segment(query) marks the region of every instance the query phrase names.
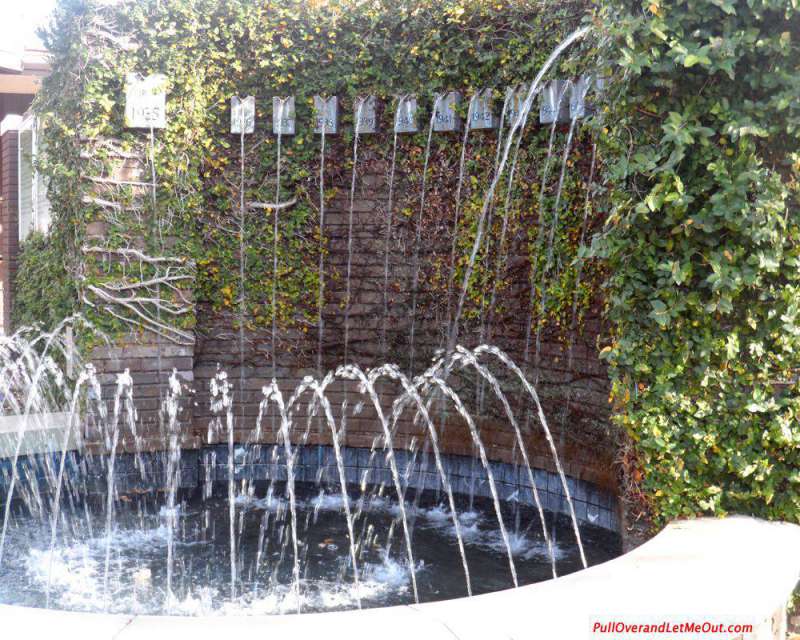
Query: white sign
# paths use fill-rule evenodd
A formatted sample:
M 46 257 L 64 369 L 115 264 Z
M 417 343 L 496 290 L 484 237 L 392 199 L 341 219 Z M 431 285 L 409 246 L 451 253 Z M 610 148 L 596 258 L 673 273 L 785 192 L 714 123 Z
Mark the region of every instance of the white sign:
M 231 100 L 231 133 L 236 134 L 253 134 L 255 126 L 255 99 L 252 95 L 242 99 L 235 95 Z
M 603 78 L 593 78 L 593 76 L 583 76 L 574 82 L 571 88 L 570 101 L 570 118 L 583 118 L 594 114 L 596 109 L 594 102 L 603 91 L 607 80 Z
M 418 131 L 417 120 L 417 100 L 415 95 L 405 95 L 400 98 L 397 107 L 395 118 L 394 129 L 395 133 L 414 133 Z
M 323 133 L 323 129 L 326 134 L 338 134 L 338 99 L 335 95 L 327 98 L 317 95 L 313 97 L 314 105 L 314 132 L 318 134 Z
M 436 97 L 434 105 L 434 115 L 433 130 L 437 132 L 449 132 L 461 130 L 461 119 L 457 113 L 457 109 L 461 102 L 461 93 L 454 91 Z
M 377 111 L 378 107 L 378 99 L 373 95 L 360 97 L 356 100 L 355 109 L 355 114 L 357 121 L 356 125 L 357 133 L 362 134 L 369 134 L 376 133 L 378 129 Z
M 570 122 L 570 98 L 567 94 L 571 83 L 565 80 L 555 79 L 550 82 L 543 90 L 541 96 L 539 119 L 541 124 L 550 124 L 556 122 Z
M 162 74 L 152 74 L 144 78 L 134 73 L 128 73 L 126 79 L 125 126 L 128 128 L 161 129 L 166 127 L 166 92 L 167 78 Z
M 498 127 L 498 120 L 493 111 L 493 104 L 492 89 L 488 88 L 477 92 L 472 96 L 468 113 L 469 117 L 469 129 L 493 129 Z
M 273 97 L 273 134 L 278 135 L 295 135 L 295 100 L 293 95 L 286 97 Z
M 526 84 L 521 84 L 507 89 L 506 96 L 505 116 L 504 117 L 506 126 L 513 127 L 516 122 L 520 117 L 523 111 L 529 89 Z

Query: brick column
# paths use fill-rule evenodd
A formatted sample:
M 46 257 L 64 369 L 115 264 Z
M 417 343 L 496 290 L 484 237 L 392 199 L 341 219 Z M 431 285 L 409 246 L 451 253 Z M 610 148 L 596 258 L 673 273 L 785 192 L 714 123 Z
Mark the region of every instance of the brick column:
M 19 248 L 18 213 L 18 130 L 21 120 L 20 116 L 7 115 L 0 124 L 0 165 L 2 169 L 0 176 L 0 280 L 2 284 L 2 324 L 5 334 L 11 334 L 11 311 L 13 303 L 13 287 L 16 274 Z

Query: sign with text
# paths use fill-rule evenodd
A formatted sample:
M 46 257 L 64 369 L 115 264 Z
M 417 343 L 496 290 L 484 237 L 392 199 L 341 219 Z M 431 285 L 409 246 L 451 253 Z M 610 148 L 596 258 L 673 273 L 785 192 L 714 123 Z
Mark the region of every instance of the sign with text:
M 570 103 L 570 118 L 581 118 L 593 115 L 596 109 L 593 99 L 596 99 L 602 93 L 606 82 L 604 78 L 595 78 L 592 76 L 583 76 L 574 82 L 571 90 Z
M 255 127 L 255 99 L 252 95 L 242 99 L 235 95 L 231 100 L 231 133 L 236 134 L 250 134 L 254 133 Z
M 461 130 L 461 117 L 457 114 L 457 109 L 461 102 L 462 98 L 460 92 L 452 91 L 437 97 L 434 106 L 434 115 L 433 130 L 437 132 L 452 132 Z
M 522 84 L 507 88 L 505 104 L 505 113 L 504 118 L 505 122 L 505 126 L 509 128 L 513 127 L 515 123 L 522 113 L 529 87 L 525 84 Z
M 325 133 L 326 135 L 331 134 L 338 134 L 339 113 L 338 104 L 338 99 L 335 95 L 327 98 L 317 95 L 313 97 L 314 107 L 314 132 L 318 134 Z
M 151 74 L 144 78 L 133 72 L 126 75 L 125 96 L 125 127 L 130 128 L 153 129 L 162 129 L 166 127 L 166 94 L 167 78 L 162 74 Z
M 357 133 L 362 134 L 368 134 L 377 133 L 378 129 L 378 101 L 375 96 L 371 95 L 370 96 L 360 97 L 356 100 L 355 109 L 355 117 L 357 121 Z
M 468 113 L 468 125 L 471 130 L 476 129 L 492 129 L 497 128 L 498 124 L 497 116 L 493 112 L 493 102 L 492 89 L 488 88 L 477 92 L 471 98 Z
M 570 101 L 568 81 L 557 79 L 549 82 L 542 92 L 540 105 L 539 118 L 541 124 L 550 124 L 556 122 L 561 123 L 570 121 Z
M 418 131 L 417 120 L 417 99 L 415 95 L 405 95 L 399 99 L 395 116 L 394 131 L 397 133 L 415 133 Z
M 272 105 L 273 107 L 273 133 L 276 135 L 295 135 L 295 100 L 293 95 L 286 97 L 273 97 Z

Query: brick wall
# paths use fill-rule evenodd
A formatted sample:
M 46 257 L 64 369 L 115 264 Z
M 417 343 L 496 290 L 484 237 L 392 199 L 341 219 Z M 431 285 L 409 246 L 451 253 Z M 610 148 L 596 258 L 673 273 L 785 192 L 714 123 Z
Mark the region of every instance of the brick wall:
M 240 363 L 238 320 L 233 313 L 215 313 L 207 301 L 198 301 L 194 346 L 179 346 L 134 332 L 114 346 L 97 348 L 92 355 L 107 397 L 112 397 L 117 374 L 128 368 L 133 378 L 138 413 L 146 448 L 158 449 L 165 445 L 164 421 L 159 419 L 159 404 L 168 377 L 174 368 L 191 389 L 182 409 L 181 424 L 185 425 L 184 445 L 193 447 L 225 440 L 224 417 L 210 408 L 209 382 L 220 369 L 227 372 L 233 391 L 236 440 L 254 442 L 263 389 L 272 379 L 272 337 L 267 329 L 245 331 L 244 366 Z M 410 365 L 411 289 L 415 223 L 419 205 L 419 186 L 402 175 L 397 175 L 389 268 L 388 353 L 384 359 L 380 338 L 383 316 L 385 229 L 389 166 L 380 152 L 368 148 L 362 150 L 353 210 L 353 248 L 348 361 L 366 367 L 394 361 L 407 373 Z M 602 328 L 598 312 L 589 313 L 568 357 L 563 338 L 544 330 L 537 386 L 557 446 L 568 474 L 616 492 L 614 448 L 608 425 L 607 377 L 596 351 L 595 340 Z M 344 161 L 350 151 L 333 145 L 326 187 L 337 192 L 326 208 L 325 237 L 328 245 L 324 318 L 323 371 L 343 363 L 350 178 Z M 450 249 L 449 220 L 427 226 L 419 252 L 420 273 L 415 330 L 415 373 L 420 373 L 429 363 L 436 349 L 443 347 L 446 334 L 446 300 L 428 285 L 437 267 L 448 262 Z M 529 268 L 524 238 L 513 238 L 508 252 L 510 287 L 502 293 L 509 313 L 494 318 L 491 341 L 521 364 L 524 350 Z M 501 406 L 487 390 L 484 403 L 477 401 L 479 386 L 473 376 L 455 378 L 453 384 L 476 420 L 489 458 L 505 462 L 520 462 L 516 436 Z M 376 411 L 352 383 L 336 382 L 327 391 L 334 417 L 340 425 L 345 401 L 348 408 L 343 445 L 362 448 L 380 445 L 382 429 Z M 317 340 L 316 326 L 280 331 L 276 340 L 278 384 L 287 399 L 305 375 L 316 374 Z M 529 402 L 507 374 L 500 377 L 522 429 L 524 442 L 534 467 L 555 471 L 551 448 Z M 453 409 L 433 409 L 443 452 L 456 455 L 475 455 L 475 445 L 466 424 Z M 331 435 L 328 426 L 318 418 L 308 421 L 308 395 L 295 412 L 294 441 L 312 445 L 330 445 Z M 426 425 L 414 421 L 408 409 L 398 424 L 393 445 L 410 449 L 426 439 Z M 430 180 L 430 200 L 446 201 L 454 191 L 455 175 L 437 175 Z M 142 178 L 141 160 L 121 159 L 116 178 L 136 181 Z M 275 442 L 278 437 L 273 405 L 264 415 L 259 442 Z M 470 346 L 479 344 L 479 324 L 471 321 L 462 329 L 460 343 Z M 401 391 L 397 385 L 385 384 L 381 391 L 384 413 L 391 413 L 391 402 Z M 96 244 L 103 244 L 104 223 L 93 223 L 87 234 Z M 101 185 L 95 187 L 98 197 L 106 196 Z M 315 309 L 314 295 L 305 302 Z M 353 413 L 363 399 L 365 408 Z M 410 216 L 400 215 L 402 210 L 415 212 Z
M 16 273 L 19 248 L 18 217 L 18 132 L 14 130 L 8 130 L 0 138 L 0 165 L 3 169 L 0 173 L 0 254 L 2 258 L 0 265 L 0 282 L 2 282 L 4 300 L 2 318 L 3 326 L 6 333 L 11 333 L 11 312 L 13 301 L 13 286 Z
M 91 359 L 97 370 L 98 378 L 106 398 L 112 398 L 116 390 L 118 374 L 128 369 L 132 379 L 139 429 L 145 440 L 144 448 L 162 448 L 165 441 L 164 420 L 160 414 L 161 402 L 166 394 L 170 377 L 174 370 L 184 383 L 191 384 L 193 379 L 193 345 L 178 345 L 149 336 L 130 334 L 127 338 L 120 340 L 118 346 L 102 346 L 94 349 Z M 192 402 L 183 402 L 178 418 L 182 424 L 192 424 Z
M 589 314 L 573 346 L 571 367 L 564 341 L 545 331 L 542 345 L 538 388 L 568 474 L 616 491 L 613 445 L 608 424 L 608 383 L 605 369 L 597 356 L 596 337 L 602 329 L 598 311 Z M 367 151 L 360 160 L 355 199 L 348 361 L 367 367 L 383 363 L 380 340 L 383 311 L 385 227 L 389 168 L 384 158 Z M 244 372 L 240 369 L 237 317 L 230 313 L 217 313 L 200 303 L 194 361 L 195 405 L 193 409 L 195 436 L 210 442 L 208 426 L 220 417 L 210 410 L 209 383 L 218 370 L 225 370 L 234 389 L 234 405 L 239 441 L 252 440 L 264 385 L 269 385 L 272 375 L 270 331 L 246 331 Z M 325 231 L 329 252 L 326 261 L 326 302 L 324 316 L 323 370 L 327 371 L 343 363 L 347 255 L 350 173 L 346 171 L 328 177 L 325 187 L 337 188 L 337 196 L 326 206 Z M 417 213 L 418 186 L 410 185 L 399 175 L 396 185 L 389 282 L 388 360 L 408 371 L 410 350 L 411 290 L 414 220 L 397 215 L 405 207 Z M 449 254 L 451 240 L 444 227 L 432 237 L 426 236 L 420 249 L 421 277 L 417 297 L 415 373 L 427 367 L 436 349 L 442 347 L 445 334 L 445 305 L 442 297 L 426 287 L 435 260 Z M 513 286 L 504 295 L 516 297 L 512 313 L 495 319 L 492 341 L 521 365 L 524 351 L 528 264 L 520 241 L 511 248 L 509 263 L 515 265 Z M 304 331 L 282 331 L 277 337 L 278 383 L 287 397 L 306 374 L 316 374 L 317 335 L 316 326 Z M 479 417 L 481 435 L 490 458 L 507 462 L 518 456 L 514 434 L 498 403 L 487 401 L 483 411 L 475 411 L 475 382 L 469 377 L 456 383 L 466 405 Z M 531 458 L 537 467 L 554 470 L 552 455 L 537 420 L 525 418 L 531 412 L 518 390 L 508 396 L 520 417 Z M 345 445 L 357 447 L 372 446 L 381 424 L 368 402 L 359 415 L 348 415 Z M 472 440 L 464 422 L 450 410 L 442 434 L 442 450 L 456 455 L 474 455 Z M 341 418 L 344 399 L 351 410 L 361 399 L 354 385 L 336 383 L 328 395 L 337 421 Z M 408 446 L 425 438 L 425 429 L 405 416 L 398 430 L 394 446 Z M 329 445 L 331 436 L 325 425 L 316 423 L 305 441 L 298 433 L 293 440 Z M 474 322 L 462 331 L 460 343 L 470 346 L 479 344 L 479 326 Z M 400 390 L 396 387 L 387 389 L 384 410 L 390 412 L 390 402 Z M 274 442 L 276 435 L 265 426 L 261 441 Z M 295 425 L 301 433 L 305 415 L 300 409 Z M 275 424 L 268 412 L 264 425 Z
M 89 356 L 96 369 L 104 398 L 112 399 L 116 391 L 118 375 L 127 370 L 133 379 L 134 396 L 140 433 L 145 440 L 139 445 L 149 449 L 162 449 L 165 442 L 165 420 L 160 408 L 167 391 L 170 378 L 174 371 L 185 385 L 191 385 L 193 380 L 194 344 L 177 344 L 154 334 L 132 329 L 128 334 L 117 339 L 115 344 L 97 346 Z M 115 148 L 106 151 L 111 161 L 108 182 L 91 182 L 91 194 L 103 201 L 118 201 L 120 193 L 114 181 L 129 182 L 139 186 L 129 187 L 129 198 L 133 205 L 143 208 L 143 202 L 151 197 L 149 188 L 141 185 L 148 177 L 142 149 L 120 152 Z M 95 221 L 88 224 L 85 231 L 87 245 L 105 247 L 108 231 L 108 222 Z M 182 424 L 192 424 L 192 402 L 182 402 L 179 419 Z M 109 253 L 103 257 L 108 264 L 121 260 L 120 256 Z M 94 165 L 95 172 L 100 175 L 102 170 Z M 195 446 L 188 439 L 187 446 Z

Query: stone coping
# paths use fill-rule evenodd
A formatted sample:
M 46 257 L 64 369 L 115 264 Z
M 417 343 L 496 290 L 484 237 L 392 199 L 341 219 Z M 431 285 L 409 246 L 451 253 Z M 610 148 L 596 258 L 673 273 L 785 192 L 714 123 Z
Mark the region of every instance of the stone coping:
M 53 450 L 54 441 L 62 445 L 64 432 L 68 424 L 69 416 L 67 412 L 56 412 L 52 413 L 31 413 L 27 417 L 20 415 L 6 415 L 0 416 L 0 459 L 14 456 L 18 442 L 18 436 L 20 429 L 24 427 L 23 440 L 20 447 L 20 455 L 25 455 L 49 452 Z M 76 448 L 75 437 L 71 433 L 67 447 L 68 451 Z
M 193 618 L 77 613 L 4 605 L 0 606 L 0 621 L 5 637 L 152 640 L 240 638 L 326 638 L 332 640 L 481 640 L 506 639 L 584 640 L 611 636 L 591 632 L 592 623 L 613 620 L 635 623 L 685 622 L 749 622 L 757 627 L 753 634 L 712 634 L 718 640 L 779 638 L 773 627 L 776 612 L 781 610 L 800 575 L 800 526 L 783 523 L 771 523 L 747 517 L 675 521 L 657 536 L 634 551 L 603 564 L 550 581 L 473 597 L 412 606 L 402 606 L 356 611 L 277 616 L 201 617 Z

